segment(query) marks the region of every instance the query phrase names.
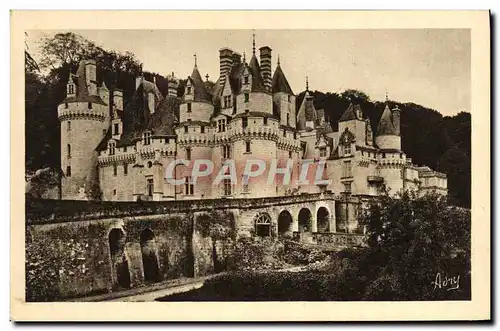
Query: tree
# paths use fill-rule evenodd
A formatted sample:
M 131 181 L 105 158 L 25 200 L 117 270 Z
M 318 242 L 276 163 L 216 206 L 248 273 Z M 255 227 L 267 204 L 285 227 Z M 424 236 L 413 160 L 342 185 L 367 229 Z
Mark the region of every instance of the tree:
M 365 221 L 368 225 L 369 245 L 364 258 L 359 261 L 358 274 L 370 276 L 362 297 L 367 300 L 431 300 L 454 299 L 470 299 L 470 210 L 450 206 L 444 197 L 432 194 L 421 197 L 406 193 L 399 198 L 384 195 L 377 201 L 371 203 L 364 215 Z M 451 292 L 432 284 L 439 273 L 443 277 L 460 275 L 460 288 Z
M 348 100 L 353 103 L 357 103 L 357 104 L 366 102 L 370 101 L 370 97 L 365 93 L 362 91 L 354 89 L 348 89 L 341 93 L 341 97 L 344 99 Z

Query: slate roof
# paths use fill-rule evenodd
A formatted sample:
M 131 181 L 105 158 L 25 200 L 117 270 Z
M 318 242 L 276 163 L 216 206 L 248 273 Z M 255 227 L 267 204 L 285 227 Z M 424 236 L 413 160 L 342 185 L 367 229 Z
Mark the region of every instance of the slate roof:
M 69 75 L 69 79 L 72 79 L 75 86 L 75 96 L 67 97 L 60 103 L 83 102 L 91 102 L 103 105 L 108 105 L 97 95 L 89 95 L 89 93 L 86 82 L 86 73 L 85 66 L 86 60 L 81 60 L 75 76 L 71 72 Z
M 248 65 L 252 75 L 252 84 L 251 91 L 254 92 L 268 92 L 266 88 L 265 87 L 260 68 L 257 58 L 255 54 L 254 53 Z
M 137 140 L 142 138 L 142 134 L 147 130 L 151 131 L 153 136 L 171 136 L 175 135 L 174 129 L 178 122 L 177 115 L 181 101 L 179 98 L 171 96 L 163 97 L 155 84 L 144 79 L 139 85 L 131 99 L 119 116 L 120 116 L 123 122 L 123 133 L 120 140 L 117 140 L 117 147 L 129 146 Z M 96 150 L 106 150 L 108 142 L 112 137 L 111 130 L 108 131 Z M 151 114 L 148 103 L 148 97 L 150 97 L 152 92 L 155 99 L 155 112 Z
M 286 77 L 283 72 L 280 65 L 278 64 L 272 78 L 272 93 L 273 93 L 283 92 L 288 94 L 295 95 L 294 94 L 288 82 Z
M 393 115 L 387 103 L 383 112 L 380 120 L 378 126 L 377 132 L 377 136 L 384 135 L 398 135 L 396 128 L 393 123 Z
M 195 65 L 192 73 L 188 78 L 193 86 L 194 90 L 194 96 L 193 100 L 196 102 L 207 102 L 211 103 L 213 102 L 212 97 L 208 91 L 207 91 L 205 83 L 203 81 L 196 65 Z

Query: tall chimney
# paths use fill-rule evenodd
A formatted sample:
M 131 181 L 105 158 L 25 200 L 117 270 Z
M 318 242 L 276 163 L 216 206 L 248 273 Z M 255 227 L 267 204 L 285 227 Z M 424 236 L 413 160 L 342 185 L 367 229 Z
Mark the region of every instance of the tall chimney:
M 272 50 L 269 46 L 264 46 L 260 48 L 260 57 L 261 71 L 264 82 L 265 87 L 269 90 L 271 90 L 272 83 L 271 68 L 271 58 Z
M 173 71 L 172 74 L 167 77 L 168 85 L 168 96 L 175 97 L 177 97 L 177 92 L 179 84 L 179 81 L 175 77 Z
M 233 52 L 232 57 L 232 65 L 234 66 L 240 64 L 241 64 L 241 56 L 242 56 L 241 54 L 237 52 Z
M 232 59 L 233 52 L 231 49 L 227 48 L 222 48 L 219 50 L 220 56 L 219 54 L 220 62 L 220 86 L 224 85 L 226 77 L 226 74 L 231 70 L 233 58 Z

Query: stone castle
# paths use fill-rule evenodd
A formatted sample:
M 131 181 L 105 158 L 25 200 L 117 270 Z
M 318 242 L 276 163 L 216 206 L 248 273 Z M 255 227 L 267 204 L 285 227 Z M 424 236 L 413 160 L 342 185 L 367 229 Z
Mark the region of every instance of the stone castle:
M 136 89 L 131 101 L 124 105 L 122 90 L 109 91 L 103 81 L 98 87 L 95 60 L 82 60 L 76 73 L 70 73 L 67 85 L 67 97 L 59 104 L 58 113 L 61 124 L 61 165 L 65 175 L 62 180 L 62 198 L 76 200 L 100 199 L 107 201 L 168 200 L 271 197 L 295 194 L 329 192 L 362 197 L 377 196 L 383 187 L 394 193 L 412 189 L 420 194 L 431 191 L 447 194 L 447 176 L 422 166 L 414 165 L 401 149 L 400 108 L 391 109 L 387 103 L 375 133 L 359 105 L 351 104 L 344 112 L 338 123 L 339 131 L 334 133 L 321 108 L 316 110 L 306 82 L 306 93 L 300 107 L 296 110 L 296 96 L 288 82 L 279 60 L 273 72 L 271 65 L 272 49 L 267 46 L 260 47 L 260 58 L 256 54 L 254 39 L 253 52 L 249 62 L 237 52 L 227 48 L 220 49 L 220 76 L 214 85 L 202 80 L 195 58 L 194 68 L 187 80 L 183 95 L 178 97 L 178 82 L 173 73 L 168 78 L 168 94 L 163 96 L 154 82 L 148 81 L 142 76 L 136 78 Z M 270 185 L 263 176 L 231 183 L 228 179 L 213 186 L 214 174 L 195 183 L 191 178 L 192 164 L 175 168 L 173 175 L 182 185 L 171 185 L 166 176 L 166 166 L 178 159 L 192 160 L 207 159 L 213 162 L 215 169 L 221 168 L 226 160 L 233 159 L 239 169 L 248 160 L 266 160 L 277 159 L 280 164 L 293 160 L 292 178 L 297 179 L 300 173 L 299 165 L 306 160 L 324 163 L 323 179 L 329 180 L 329 184 L 301 184 L 296 179 L 285 185 L 280 185 L 279 178 Z
M 279 250 L 281 239 L 298 244 L 336 250 L 365 245 L 366 225 L 359 216 L 365 202 L 387 190 L 392 194 L 404 191 L 448 193 L 446 175 L 414 165 L 401 149 L 400 110 L 386 106 L 375 134 L 359 105 L 350 104 L 338 122 L 339 131 L 334 133 L 322 109 L 316 109 L 307 87 L 301 106 L 296 110 L 296 96 L 290 86 L 279 61 L 273 73 L 271 66 L 271 47 L 261 47 L 259 59 L 254 48 L 249 63 L 236 52 L 226 48 L 220 49 L 220 76 L 214 85 L 202 80 L 196 61 L 182 96 L 178 97 L 178 81 L 173 74 L 168 77 L 168 94 L 163 96 L 155 83 L 138 76 L 135 92 L 130 102 L 124 105 L 122 90 L 109 91 L 104 82 L 98 85 L 95 60 L 82 60 L 76 73 L 69 75 L 66 97 L 58 107 L 61 130 L 62 200 L 28 200 L 26 206 L 27 284 L 29 300 L 55 300 L 59 298 L 78 297 L 178 278 L 202 276 L 228 270 L 242 262 L 234 259 L 234 248 L 248 240 L 264 243 L 269 250 Z M 214 185 L 215 173 L 195 181 L 192 176 L 195 161 L 209 159 L 216 170 L 233 161 L 238 171 L 248 160 L 277 161 L 268 171 L 280 169 L 291 163 L 291 180 L 286 182 L 282 173 L 269 183 L 267 175 L 241 179 L 241 171 L 236 181 L 225 179 Z M 171 184 L 167 167 L 179 160 L 194 161 L 176 167 L 171 176 L 179 182 Z M 301 181 L 304 163 L 311 163 L 312 171 L 306 171 L 309 182 Z M 318 180 L 314 167 L 325 169 Z

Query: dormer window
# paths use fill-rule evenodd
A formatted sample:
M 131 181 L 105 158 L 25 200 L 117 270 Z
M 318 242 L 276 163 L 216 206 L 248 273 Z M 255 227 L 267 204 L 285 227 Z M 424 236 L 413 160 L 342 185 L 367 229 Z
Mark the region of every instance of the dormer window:
M 247 102 L 245 103 L 249 102 L 249 95 L 250 94 L 246 93 L 244 95 L 244 102 Z
M 244 76 L 244 84 L 249 84 L 249 77 L 248 76 Z
M 184 133 L 188 133 L 188 126 L 184 126 Z
M 114 133 L 112 134 L 117 135 L 119 134 L 119 123 L 114 123 Z
M 68 84 L 67 89 L 68 87 L 67 93 L 68 95 L 72 95 L 75 94 L 75 85 L 73 84 Z
M 220 119 L 220 121 L 219 119 L 217 123 L 218 131 L 219 132 L 225 132 L 226 130 L 226 120 L 224 119 Z
M 192 94 L 192 88 L 193 87 L 189 86 L 188 85 L 186 94 Z
M 145 132 L 143 136 L 143 144 L 146 145 L 150 145 L 151 143 L 151 132 L 147 131 L 149 132 Z
M 291 102 L 291 95 L 287 95 L 288 102 Z
M 223 100 L 224 106 L 223 108 L 228 108 L 232 107 L 231 97 L 230 95 L 228 96 L 224 96 L 224 102 Z
M 187 103 L 187 112 L 190 113 L 192 112 L 192 104 L 191 103 Z
M 322 147 L 321 149 L 320 147 L 320 157 L 326 157 L 327 152 L 326 147 Z
M 108 146 L 109 148 L 109 155 L 112 156 L 110 155 L 115 155 L 115 148 L 116 146 L 114 141 L 113 141 L 111 142 L 110 142 Z

